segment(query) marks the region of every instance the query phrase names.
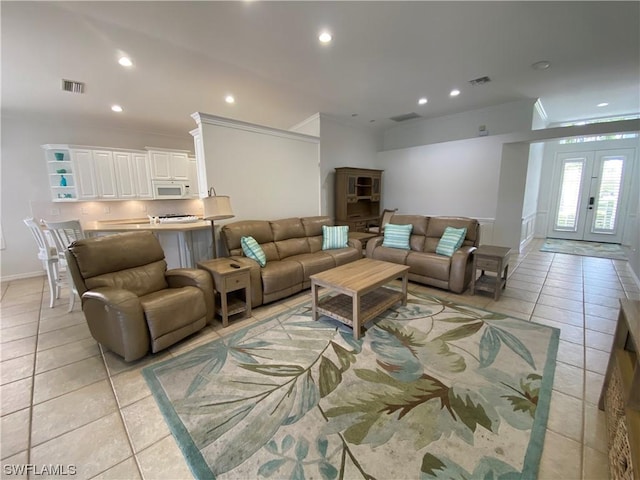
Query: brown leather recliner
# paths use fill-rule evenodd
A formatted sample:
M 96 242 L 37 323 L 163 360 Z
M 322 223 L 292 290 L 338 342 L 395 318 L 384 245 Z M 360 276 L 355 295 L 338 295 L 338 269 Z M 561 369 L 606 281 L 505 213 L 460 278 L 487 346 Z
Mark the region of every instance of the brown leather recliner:
M 193 269 L 167 269 L 164 252 L 159 242 L 151 232 L 142 231 L 90 238 L 77 241 L 71 244 L 66 252 L 70 272 L 82 302 L 82 308 L 93 338 L 128 361 L 136 360 L 146 355 L 150 350 L 154 353 L 168 347 L 204 327 L 213 319 L 214 309 L 213 285 L 210 275 L 206 271 Z

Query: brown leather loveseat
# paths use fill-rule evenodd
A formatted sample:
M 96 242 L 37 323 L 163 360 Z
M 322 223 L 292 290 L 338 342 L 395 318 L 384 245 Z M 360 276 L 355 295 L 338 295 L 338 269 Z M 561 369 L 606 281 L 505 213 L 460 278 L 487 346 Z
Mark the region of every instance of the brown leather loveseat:
M 146 355 L 150 350 L 155 353 L 170 346 L 204 327 L 213 319 L 214 301 L 212 279 L 207 271 L 192 269 L 167 269 L 164 252 L 156 237 L 150 231 L 140 231 L 79 240 L 71 244 L 66 252 L 70 272 L 82 302 L 82 308 L 93 338 L 128 361 L 136 360 Z
M 221 236 L 228 253 L 237 262 L 251 267 L 252 308 L 286 297 L 310 287 L 309 276 L 362 258 L 362 248 L 359 240 L 349 240 L 348 247 L 330 250 L 322 250 L 323 238 L 323 225 L 332 226 L 331 219 L 326 216 L 313 216 L 315 217 L 290 218 L 273 221 L 255 220 L 240 221 L 224 225 L 221 230 Z M 266 265 L 262 268 L 256 261 L 244 256 L 241 244 L 241 237 L 252 236 L 262 248 L 266 256 Z
M 402 225 L 413 224 L 410 240 L 410 249 L 406 250 L 382 246 L 384 236 L 376 237 L 367 242 L 366 257 L 410 266 L 408 277 L 412 281 L 449 290 L 455 293 L 461 293 L 465 291 L 470 283 L 473 272 L 473 259 L 472 255 L 479 243 L 479 224 L 477 220 L 464 217 L 429 217 L 418 215 L 395 215 L 391 218 L 390 223 Z M 461 247 L 450 257 L 436 253 L 436 248 L 447 226 L 455 228 L 467 227 L 466 236 Z

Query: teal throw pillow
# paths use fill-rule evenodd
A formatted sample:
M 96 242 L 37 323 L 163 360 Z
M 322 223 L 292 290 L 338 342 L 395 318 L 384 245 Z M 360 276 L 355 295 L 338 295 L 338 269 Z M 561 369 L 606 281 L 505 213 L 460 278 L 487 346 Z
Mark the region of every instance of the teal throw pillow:
M 264 267 L 266 264 L 266 256 L 264 252 L 261 247 L 253 237 L 249 236 L 245 236 L 241 238 L 241 244 L 244 255 L 258 262 L 261 267 Z
M 436 253 L 442 255 L 451 257 L 462 244 L 466 236 L 467 228 L 460 228 L 446 227 L 446 228 L 436 248 Z
M 329 226 L 323 225 L 323 239 L 322 250 L 327 250 L 345 248 L 347 248 L 349 227 L 347 226 Z
M 384 234 L 382 246 L 386 247 L 410 250 L 410 243 L 409 243 L 413 225 L 412 224 L 402 225 L 387 223 L 384 228 Z

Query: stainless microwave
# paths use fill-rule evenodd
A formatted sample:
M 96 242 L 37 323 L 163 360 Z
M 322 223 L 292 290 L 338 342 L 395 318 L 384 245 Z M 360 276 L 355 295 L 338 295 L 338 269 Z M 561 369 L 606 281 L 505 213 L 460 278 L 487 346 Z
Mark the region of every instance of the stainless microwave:
M 190 190 L 189 182 L 185 181 L 171 180 L 164 180 L 160 181 L 152 181 L 153 191 L 153 199 L 181 199 L 189 197 L 189 188 Z

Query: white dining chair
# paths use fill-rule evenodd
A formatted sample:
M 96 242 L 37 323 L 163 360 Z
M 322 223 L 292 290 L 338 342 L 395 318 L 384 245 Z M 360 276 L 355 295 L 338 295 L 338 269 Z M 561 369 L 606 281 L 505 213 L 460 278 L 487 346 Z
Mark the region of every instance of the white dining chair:
M 37 257 L 42 263 L 43 267 L 46 271 L 50 295 L 50 308 L 53 308 L 55 299 L 59 297 L 59 287 L 57 286 L 58 270 L 58 253 L 56 248 L 49 243 L 45 235 L 41 226 L 31 217 L 22 220 L 30 230 L 35 241 L 38 247 L 38 252 Z
M 61 286 L 67 286 L 69 289 L 69 313 L 73 309 L 77 292 L 67 266 L 67 262 L 65 252 L 70 244 L 75 241 L 85 238 L 85 236 L 79 220 L 74 220 L 59 222 L 43 221 L 54 242 L 55 248 L 57 252 L 58 266 L 58 274 L 56 280 L 57 292 L 57 299 L 59 296 Z

